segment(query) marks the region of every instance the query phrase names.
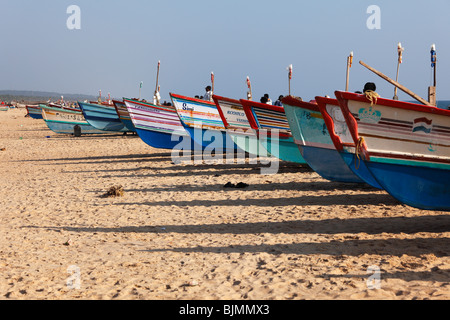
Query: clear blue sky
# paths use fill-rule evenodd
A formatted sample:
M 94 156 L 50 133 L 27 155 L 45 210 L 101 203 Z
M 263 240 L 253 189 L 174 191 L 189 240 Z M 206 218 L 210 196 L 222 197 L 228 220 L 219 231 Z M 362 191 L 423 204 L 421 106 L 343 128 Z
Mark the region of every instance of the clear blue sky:
M 438 100 L 450 99 L 450 0 L 390 0 L 339 0 L 304 1 L 298 0 L 228 0 L 224 1 L 182 0 L 131 0 L 127 1 L 109 0 L 0 0 L 1 27 L 0 32 L 0 90 L 33 90 L 97 95 L 99 88 L 105 96 L 109 91 L 113 97 L 138 97 L 139 83 L 143 81 L 142 97 L 150 99 L 155 88 L 157 61 L 161 61 L 160 85 L 162 98 L 169 100 L 169 92 L 192 96 L 204 93 L 205 86 L 209 84 L 211 70 L 215 75 L 215 94 L 234 98 L 244 98 L 247 90 L 245 80 L 248 75 L 252 82 L 254 99 L 268 92 L 272 98 L 288 93 L 287 66 L 293 64 L 291 93 L 308 100 L 317 95 L 333 95 L 333 91 L 345 89 L 346 58 L 352 50 L 355 56 L 350 78 L 350 91 L 361 90 L 365 82 L 372 81 L 377 84 L 379 93 L 384 97 L 392 98 L 394 90 L 392 86 L 360 65 L 357 61 L 363 61 L 395 79 L 397 60 L 397 43 L 401 42 L 405 50 L 398 81 L 425 99 L 431 82 L 430 45 L 435 42 L 438 56 Z M 81 12 L 81 30 L 69 30 L 66 25 L 68 5 L 79 5 Z M 366 12 L 371 4 L 381 8 L 381 29 L 370 30 L 365 24 L 371 15 Z M 400 99 L 410 100 L 409 96 L 399 92 Z

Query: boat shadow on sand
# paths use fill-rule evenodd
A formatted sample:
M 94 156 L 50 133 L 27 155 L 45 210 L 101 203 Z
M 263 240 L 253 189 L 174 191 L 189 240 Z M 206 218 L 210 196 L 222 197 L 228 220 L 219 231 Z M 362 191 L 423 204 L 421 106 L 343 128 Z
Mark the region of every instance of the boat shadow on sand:
M 295 197 L 282 197 L 278 196 L 274 198 L 258 198 L 226 199 L 214 200 L 206 199 L 184 200 L 167 200 L 139 202 L 116 202 L 112 205 L 121 206 L 130 206 L 135 205 L 153 207 L 185 207 L 189 208 L 202 207 L 249 207 L 269 207 L 267 208 L 294 206 L 298 207 L 317 206 L 321 206 L 325 207 L 334 205 L 341 206 L 368 206 L 373 205 L 394 206 L 402 204 L 388 194 L 382 193 L 376 193 L 372 194 L 364 193 L 359 194 L 338 194 L 310 195 L 303 195 Z
M 236 235 L 245 234 L 260 234 L 264 233 L 277 234 L 315 234 L 326 235 L 349 234 L 345 236 L 353 241 L 357 241 L 359 237 L 355 234 L 362 233 L 369 235 L 374 235 L 385 233 L 400 235 L 400 234 L 411 235 L 419 233 L 441 233 L 450 231 L 450 215 L 408 217 L 351 218 L 345 219 L 337 218 L 318 220 L 308 219 L 284 221 L 228 223 L 204 224 L 164 225 L 142 226 L 113 227 L 109 228 L 101 227 L 38 227 L 51 230 L 79 232 L 132 233 L 142 233 L 165 234 L 169 233 L 190 234 L 232 234 Z M 419 240 L 424 240 L 424 245 L 418 245 L 417 248 L 426 247 L 425 243 L 428 238 L 420 238 Z M 450 247 L 446 245 L 446 253 L 450 255 Z M 439 239 L 444 240 L 448 244 L 449 238 L 445 237 Z M 403 239 L 408 241 L 415 239 Z M 400 239 L 391 239 L 396 241 Z
M 132 168 L 118 169 L 107 169 L 95 170 L 96 173 L 102 172 L 106 174 L 101 178 L 126 178 L 131 176 L 135 178 L 145 178 L 178 177 L 187 177 L 192 176 L 212 178 L 218 179 L 222 176 L 236 175 L 237 174 L 241 176 L 248 175 L 260 175 L 267 178 L 266 180 L 270 179 L 269 176 L 261 174 L 264 167 L 259 165 L 243 164 L 245 165 L 233 164 L 216 164 L 212 165 L 204 164 L 199 165 L 171 165 L 162 167 L 150 166 L 145 166 Z M 289 173 L 315 173 L 308 167 L 302 167 L 280 166 L 279 170 L 276 174 Z M 92 172 L 90 171 L 82 171 L 85 172 Z
M 123 133 L 118 133 L 114 132 L 103 134 L 93 133 L 95 134 L 83 134 L 82 132 L 82 135 L 78 137 L 73 134 L 69 135 L 65 134 L 60 134 L 52 132 L 49 133 L 49 134 L 53 140 L 64 141 L 74 141 L 72 140 L 82 141 L 99 140 L 112 139 L 114 140 L 120 138 L 135 139 L 139 138 L 136 134 L 130 133 L 125 134 Z
M 172 154 L 164 152 L 165 153 L 143 154 L 112 155 L 100 156 L 78 157 L 54 158 L 34 159 L 22 160 L 18 160 L 15 162 L 42 162 L 47 163 L 52 162 L 51 165 L 55 165 L 60 164 L 60 165 L 73 164 L 86 164 L 95 163 L 99 164 L 103 163 L 126 162 L 132 162 L 133 160 L 141 162 L 146 161 L 153 161 L 151 160 L 157 161 L 166 160 Z M 56 162 L 62 162 L 60 163 L 54 163 Z M 97 172 L 97 170 L 94 171 Z
M 197 252 L 208 253 L 240 253 L 244 252 L 253 253 L 264 252 L 274 254 L 325 254 L 334 256 L 341 255 L 348 255 L 352 256 L 365 254 L 394 255 L 400 256 L 404 254 L 419 256 L 432 253 L 438 256 L 450 256 L 449 238 L 445 237 L 433 238 L 427 238 L 422 235 L 417 238 L 405 238 L 420 233 L 442 233 L 450 231 L 450 215 L 441 215 L 439 216 L 399 217 L 365 218 L 354 218 L 344 219 L 336 218 L 320 220 L 298 220 L 275 222 L 226 223 L 208 224 L 135 226 L 117 227 L 75 227 L 71 226 L 53 227 L 28 227 L 32 228 L 40 228 L 58 232 L 62 231 L 82 233 L 142 233 L 163 235 L 168 234 L 181 234 L 194 237 L 199 234 L 222 235 L 236 235 L 289 234 L 294 235 L 303 234 L 338 237 L 325 242 L 307 242 L 284 244 L 256 244 L 217 246 L 205 246 L 151 249 L 145 251 L 152 252 L 167 251 L 191 253 Z M 383 234 L 389 234 L 390 239 L 363 239 L 369 235 Z M 402 238 L 393 238 L 400 235 Z
M 287 182 L 283 183 L 277 182 L 272 182 L 267 179 L 261 179 L 261 183 L 251 183 L 248 187 L 242 188 L 226 188 L 226 182 L 231 179 L 221 179 L 223 183 L 213 183 L 200 185 L 192 184 L 187 184 L 171 186 L 158 186 L 147 188 L 126 188 L 125 192 L 143 192 L 147 193 L 174 192 L 205 192 L 238 191 L 242 192 L 253 191 L 266 191 L 270 192 L 279 191 L 340 191 L 348 190 L 370 192 L 381 192 L 377 189 L 365 184 L 358 184 L 344 183 L 325 181 L 297 182 Z M 104 190 L 96 190 L 91 192 L 100 194 Z M 238 179 L 236 182 L 245 182 Z M 242 172 L 234 172 L 234 174 L 238 174 Z M 243 177 L 241 180 L 245 180 Z

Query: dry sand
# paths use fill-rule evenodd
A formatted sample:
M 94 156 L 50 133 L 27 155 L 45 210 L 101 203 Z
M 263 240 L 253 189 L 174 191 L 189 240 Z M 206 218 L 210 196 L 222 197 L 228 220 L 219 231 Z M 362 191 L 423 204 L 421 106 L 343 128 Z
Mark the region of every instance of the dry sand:
M 0 113 L 0 218 L 0 299 L 111 299 L 182 300 L 227 299 L 238 300 L 345 299 L 450 299 L 450 216 L 447 212 L 424 211 L 402 205 L 385 192 L 365 186 L 328 182 L 309 170 L 290 163 L 282 163 L 277 175 L 261 175 L 259 165 L 225 164 L 173 164 L 169 151 L 150 148 L 136 136 L 108 135 L 76 138 L 52 133 L 42 120 L 26 118 L 23 108 Z M 115 198 L 102 197 L 110 187 L 123 185 L 124 196 Z M 246 189 L 223 189 L 226 182 L 250 184 Z

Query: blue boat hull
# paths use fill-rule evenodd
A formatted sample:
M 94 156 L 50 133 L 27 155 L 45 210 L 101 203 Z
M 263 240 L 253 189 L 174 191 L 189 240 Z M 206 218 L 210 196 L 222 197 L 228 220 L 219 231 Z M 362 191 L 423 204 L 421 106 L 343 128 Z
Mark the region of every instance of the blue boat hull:
M 56 133 L 61 134 L 73 134 L 74 130 L 75 124 L 61 123 L 59 122 L 45 121 L 50 130 L 51 130 Z M 104 134 L 105 132 L 97 129 L 88 124 L 77 124 L 80 126 L 81 130 L 81 134 Z
M 94 127 L 100 130 L 106 131 L 123 132 L 127 132 L 129 131 L 125 126 L 120 120 L 114 121 L 102 117 L 96 116 L 89 112 L 83 112 L 84 115 L 87 122 Z
M 198 145 L 191 139 L 189 135 L 181 136 L 183 135 L 174 135 L 166 133 L 147 130 L 136 128 L 136 132 L 143 142 L 150 146 L 154 148 L 163 149 L 174 149 L 174 148 L 186 150 L 202 150 L 202 147 Z
M 217 151 L 230 152 L 234 152 L 240 150 L 231 138 L 225 131 L 213 130 L 202 129 L 198 128 L 194 128 L 187 126 L 182 122 L 183 126 L 189 134 L 192 140 L 197 144 L 202 147 L 203 150 L 208 149 L 214 149 Z
M 137 132 L 137 131 L 132 122 L 132 120 L 130 120 L 120 119 L 120 120 L 130 132 Z
M 43 119 L 43 118 L 42 114 L 37 114 L 29 113 L 29 116 L 34 119 Z
M 426 167 L 403 165 L 370 161 L 365 161 L 367 167 L 383 188 L 392 196 L 403 203 L 416 208 L 427 210 L 450 211 L 450 190 L 449 186 L 450 176 L 450 170 L 446 170 Z
M 355 155 L 344 151 L 339 153 L 341 157 L 351 171 L 359 177 L 368 184 L 374 187 L 380 189 L 384 189 L 373 176 L 367 167 L 365 161 L 355 159 Z
M 260 137 L 260 141 L 262 145 L 268 152 L 268 153 L 281 160 L 296 163 L 303 164 L 307 164 L 300 151 L 297 145 L 294 141 L 292 137 L 288 139 L 281 138 L 276 142 L 272 141 L 271 137 Z
M 340 156 L 337 150 L 307 146 L 303 146 L 299 148 L 303 157 L 310 167 L 318 174 L 325 179 L 338 182 L 359 183 L 364 183 L 364 181 L 354 174 Z

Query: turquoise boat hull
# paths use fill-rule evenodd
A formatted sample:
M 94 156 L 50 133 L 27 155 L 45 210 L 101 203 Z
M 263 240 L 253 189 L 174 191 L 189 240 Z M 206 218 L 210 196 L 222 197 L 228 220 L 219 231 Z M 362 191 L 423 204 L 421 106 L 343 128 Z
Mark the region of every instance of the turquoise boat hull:
M 133 132 L 137 132 L 137 131 L 133 124 L 131 120 L 121 119 L 120 119 L 125 126 L 128 130 L 128 131 Z
M 280 138 L 274 139 L 270 137 L 265 137 L 260 131 L 259 137 L 259 141 L 262 146 L 266 149 L 269 154 L 281 160 L 296 163 L 303 164 L 307 164 L 300 151 L 298 147 L 294 142 L 294 140 L 292 137 L 288 138 Z
M 288 121 L 283 108 L 281 107 L 264 104 L 248 100 L 241 99 L 240 101 L 243 105 L 246 116 L 251 126 L 257 133 L 258 138 L 261 144 L 267 151 L 271 155 L 281 160 L 301 164 L 307 164 L 294 140 L 292 136 Z
M 114 106 L 106 106 L 93 104 L 89 103 L 79 102 L 78 103 L 87 122 L 94 127 L 100 130 L 106 131 L 121 132 L 130 132 L 130 131 L 119 118 Z
M 287 97 L 282 100 L 284 108 L 294 140 L 300 151 L 303 158 L 312 169 L 323 178 L 332 181 L 354 183 L 363 183 L 365 182 L 352 172 L 336 150 L 330 137 L 326 126 L 319 109 L 315 104 L 301 101 L 292 97 Z
M 61 134 L 74 134 L 74 128 L 76 124 L 65 123 L 49 121 L 45 121 L 49 129 L 56 133 Z M 81 134 L 103 134 L 106 132 L 105 131 L 97 129 L 88 124 L 77 124 L 79 125 Z
M 213 99 L 227 132 L 238 147 L 252 156 L 259 156 L 266 157 L 270 155 L 264 147 L 260 144 L 256 134 L 256 131 L 252 129 L 245 113 L 244 108 L 239 100 L 213 95 Z
M 236 145 L 239 148 L 253 156 L 258 157 L 269 157 L 271 156 L 267 149 L 262 146 L 259 140 L 256 135 L 252 135 L 240 134 L 236 133 L 235 131 L 227 130 L 227 132 L 230 137 Z

